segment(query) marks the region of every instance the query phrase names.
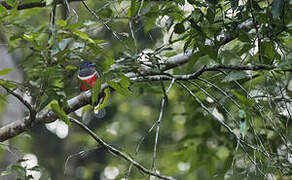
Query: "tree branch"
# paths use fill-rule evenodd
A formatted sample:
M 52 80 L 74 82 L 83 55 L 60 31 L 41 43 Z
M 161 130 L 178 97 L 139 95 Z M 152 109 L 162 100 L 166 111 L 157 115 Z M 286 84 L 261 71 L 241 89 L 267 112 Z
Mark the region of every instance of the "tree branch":
M 111 146 L 98 137 L 98 136 L 85 125 L 79 121 L 71 117 L 69 117 L 69 118 L 71 122 L 76 124 L 84 130 L 100 145 L 108 151 L 120 157 L 121 157 L 132 164 L 138 169 L 144 173 L 151 175 L 164 180 L 175 180 L 174 178 L 167 176 L 165 176 L 161 175 L 149 170 L 133 159 L 124 153 L 115 148 L 116 147 Z
M 0 142 L 2 142 L 20 134 L 25 131 L 30 129 L 40 124 L 52 122 L 56 120 L 58 118 L 56 114 L 54 114 L 52 110 L 49 110 L 45 109 L 36 114 L 36 118 L 32 121 L 30 121 L 28 117 L 23 118 L 25 119 L 15 121 L 11 123 L 0 128 Z M 85 105 L 90 104 L 91 100 L 91 92 L 87 91 L 67 101 L 68 106 L 64 109 L 66 113 L 67 114 L 68 114 L 76 110 Z M 103 90 L 107 87 L 109 86 L 105 85 L 102 85 L 101 89 Z
M 22 96 L 7 88 L 3 86 L 2 86 L 8 93 L 14 96 L 23 104 L 30 110 L 28 111 L 33 111 L 33 109 L 29 102 L 28 102 L 22 98 Z
M 170 90 L 173 86 L 174 82 L 175 84 L 175 79 L 173 78 L 168 88 L 165 93 L 164 97 L 162 98 L 160 110 L 159 117 L 156 123 L 155 123 L 157 127 L 156 128 L 155 138 L 153 152 L 153 157 L 152 161 L 151 170 L 153 169 L 156 170 L 156 163 L 155 163 L 157 155 L 157 150 L 158 140 L 160 128 L 161 121 L 164 113 L 165 105 L 168 99 L 168 94 Z
M 35 110 L 30 103 L 25 100 L 22 96 L 16 93 L 12 90 L 10 90 L 10 89 L 3 86 L 0 87 L 2 87 L 10 94 L 17 98 L 24 106 L 26 106 L 30 113 L 30 117 L 28 119 L 32 120 L 32 122 L 35 118 L 36 112 Z
M 261 153 L 267 157 L 270 157 L 269 154 L 258 148 L 248 143 L 236 135 L 231 128 L 225 122 L 221 120 L 212 113 L 199 99 L 187 86 L 182 83 L 178 81 L 177 82 L 178 84 L 188 92 L 201 107 L 209 114 L 220 124 L 226 128 L 229 132 L 235 139 L 243 149 L 245 152 L 245 149 L 243 145 L 245 145 L 250 148 L 255 150 Z
M 241 71 L 246 70 L 251 70 L 255 71 L 262 70 L 270 70 L 276 68 L 271 66 L 253 65 L 242 66 L 238 65 L 216 65 L 209 67 L 205 66 L 201 68 L 196 72 L 191 74 L 183 75 L 161 75 L 139 76 L 131 76 L 130 80 L 133 82 L 157 81 L 166 80 L 172 80 L 173 78 L 177 80 L 185 80 L 196 79 L 205 72 L 210 71 L 218 71 L 222 69 Z M 52 110 L 43 110 L 37 114 L 34 121 L 29 121 L 28 116 L 21 120 L 18 120 L 0 128 L 0 142 L 4 141 L 20 134 L 25 131 L 30 129 L 40 124 L 52 122 L 58 118 L 56 114 L 54 114 Z M 75 111 L 81 107 L 91 103 L 91 91 L 87 91 L 67 101 L 68 106 L 64 108 L 66 114 L 68 114 Z M 109 86 L 106 83 L 101 86 L 101 92 Z
M 45 1 L 40 1 L 42 2 L 34 2 L 22 4 L 20 4 L 17 6 L 17 10 L 21 10 L 34 8 L 41 7 L 39 8 L 44 7 L 46 7 L 47 6 Z M 8 4 L 4 1 L 3 1 L 1 2 L 0 3 L 1 5 L 5 7 L 5 8 L 9 10 L 14 8 Z M 57 0 L 57 4 L 61 4 L 65 2 L 62 0 Z M 73 2 L 80 1 L 82 0 L 66 0 L 69 2 Z M 145 1 L 151 1 L 156 2 L 154 1 L 158 2 L 162 0 L 144 0 Z M 172 1 L 170 0 L 163 0 L 163 1 L 167 2 L 168 1 Z M 139 0 L 141 1 L 143 0 L 141 0 Z
M 20 4 L 17 6 L 17 10 L 21 10 L 34 8 L 39 7 L 46 7 L 47 5 L 45 1 L 41 1 L 43 2 L 34 2 L 30 3 Z M 5 8 L 9 10 L 13 9 L 13 7 L 8 4 L 4 1 L 0 2 L 2 6 L 6 7 Z M 64 1 L 62 0 L 57 0 L 57 2 L 55 3 L 60 4 L 64 3 Z M 81 1 L 79 0 L 68 0 L 68 2 Z
M 212 66 L 208 66 L 210 67 L 204 66 L 202 67 L 197 71 L 195 73 L 183 75 L 167 75 L 165 74 L 159 75 L 139 76 L 134 76 L 130 79 L 133 81 L 143 81 L 148 80 L 153 81 L 168 80 L 172 80 L 172 78 L 175 78 L 177 80 L 185 80 L 196 79 L 205 72 L 210 71 L 219 71 L 224 69 L 227 70 L 242 71 L 249 70 L 253 71 L 266 70 L 271 70 L 275 68 L 276 67 L 271 66 L 257 65 L 248 65 L 244 66 L 240 65 L 216 65 Z

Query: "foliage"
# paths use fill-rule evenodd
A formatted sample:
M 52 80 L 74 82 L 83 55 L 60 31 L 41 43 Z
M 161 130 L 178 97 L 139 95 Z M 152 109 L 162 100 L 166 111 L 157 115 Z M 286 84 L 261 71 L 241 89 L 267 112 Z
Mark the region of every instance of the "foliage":
M 271 176 L 280 179 L 291 176 L 291 90 L 292 38 L 291 33 L 292 13 L 291 8 L 292 2 L 288 0 L 269 0 L 265 1 L 249 0 L 218 0 L 132 1 L 87 1 L 89 10 L 80 2 L 77 7 L 70 3 L 69 10 L 66 3 L 57 5 L 57 13 L 54 17 L 54 3 L 47 2 L 47 7 L 16 10 L 19 5 L 9 1 L 5 1 L 11 8 L 0 4 L 0 23 L 1 32 L 6 38 L 10 53 L 21 53 L 20 66 L 26 79 L 20 85 L 1 78 L 13 69 L 0 69 L 0 85 L 7 88 L 25 89 L 32 98 L 32 103 L 38 112 L 43 109 L 51 107 L 61 120 L 71 124 L 65 112 L 68 107 L 67 100 L 80 93 L 77 80 L 78 65 L 84 61 L 94 61 L 103 76 L 92 89 L 91 105 L 97 100 L 103 82 L 111 86 L 105 90 L 106 99 L 97 109 L 106 108 L 107 113 L 104 118 L 91 120 L 88 125 L 99 136 L 133 157 L 144 166 L 179 179 L 263 179 Z M 31 136 L 31 140 L 25 142 L 22 134 L 10 141 L 25 152 L 35 151 L 38 156 L 41 166 L 45 167 L 53 179 L 97 179 L 104 175 L 104 169 L 109 166 L 119 168 L 119 178 L 127 177 L 129 164 L 112 155 L 101 148 L 96 148 L 96 142 L 89 138 L 88 134 L 72 125 L 68 137 L 62 141 L 43 127 L 28 132 Z M 155 142 L 155 129 L 148 134 L 149 129 L 157 120 L 161 111 L 160 101 L 165 95 L 169 82 L 148 80 L 141 82 L 132 80 L 127 73 L 137 73 L 141 79 L 153 75 L 183 75 L 196 72 L 205 66 L 210 66 L 215 64 L 244 66 L 253 65 L 270 68 L 269 70 L 258 69 L 254 70 L 218 69 L 204 73 L 199 77 L 185 81 L 177 80 L 170 91 L 160 127 L 158 145 Z M 161 70 L 167 58 L 189 50 L 194 51 L 188 62 L 168 71 Z M 131 180 L 145 177 L 134 167 L 129 174 Z M 154 168 L 152 162 L 153 148 L 156 144 L 158 148 Z M 66 156 L 76 154 L 67 161 L 65 168 L 71 169 L 65 175 L 63 172 Z M 135 151 L 138 143 L 142 143 L 139 152 Z M 20 3 L 40 2 L 27 0 Z M 82 119 L 71 112 L 71 116 Z M 184 83 L 185 88 L 176 82 Z M 110 89 L 117 92 L 110 94 Z M 2 150 L 1 157 L 6 152 Z M 187 87 L 193 94 L 188 92 Z

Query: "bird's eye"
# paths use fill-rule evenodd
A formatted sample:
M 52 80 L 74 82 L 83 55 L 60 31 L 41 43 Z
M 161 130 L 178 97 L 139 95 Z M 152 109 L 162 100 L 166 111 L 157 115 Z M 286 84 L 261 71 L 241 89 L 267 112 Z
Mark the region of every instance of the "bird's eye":
M 93 62 L 89 63 L 89 65 L 87 66 L 91 67 L 95 67 L 95 63 L 91 63 Z

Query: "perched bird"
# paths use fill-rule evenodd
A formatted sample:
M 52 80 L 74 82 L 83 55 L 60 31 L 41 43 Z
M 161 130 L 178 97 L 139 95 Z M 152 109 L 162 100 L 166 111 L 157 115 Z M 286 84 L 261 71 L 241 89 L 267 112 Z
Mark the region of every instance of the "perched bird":
M 92 62 L 86 61 L 87 62 L 82 62 L 80 66 L 78 76 L 80 88 L 81 91 L 86 91 L 93 87 L 97 79 L 100 78 L 100 74 L 97 72 L 96 68 L 96 64 Z M 94 112 L 94 116 L 94 117 L 99 118 L 103 118 L 105 115 L 105 109 L 103 108 L 99 110 L 94 110 L 97 105 L 98 107 L 105 97 L 104 95 L 102 96 L 100 96 L 98 101 L 93 105 L 96 106 L 92 108 L 87 108 L 89 107 L 83 109 L 83 116 L 82 118 L 85 123 L 89 123 L 92 118 L 92 112 Z
M 81 63 L 80 68 L 78 76 L 79 81 L 80 85 L 80 89 L 83 91 L 85 91 L 89 89 L 88 85 L 89 86 L 91 86 L 91 88 L 93 87 L 95 82 L 96 82 L 96 79 L 100 77 L 100 76 L 96 70 L 96 64 L 92 62 L 82 62 L 82 65 Z

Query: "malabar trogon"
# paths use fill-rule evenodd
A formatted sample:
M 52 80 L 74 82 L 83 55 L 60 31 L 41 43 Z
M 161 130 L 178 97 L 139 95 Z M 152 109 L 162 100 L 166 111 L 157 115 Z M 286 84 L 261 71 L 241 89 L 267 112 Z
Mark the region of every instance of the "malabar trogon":
M 92 62 L 82 62 L 80 66 L 78 77 L 81 91 L 87 91 L 90 87 L 90 85 L 92 89 L 97 79 L 100 78 L 100 74 L 97 72 L 96 68 L 96 64 Z M 105 115 L 105 110 L 104 108 L 98 111 L 94 111 L 95 117 L 100 118 L 104 117 Z M 103 102 L 104 96 L 103 94 L 102 96 L 100 96 L 98 101 L 96 102 L 95 106 L 99 106 L 98 105 Z

